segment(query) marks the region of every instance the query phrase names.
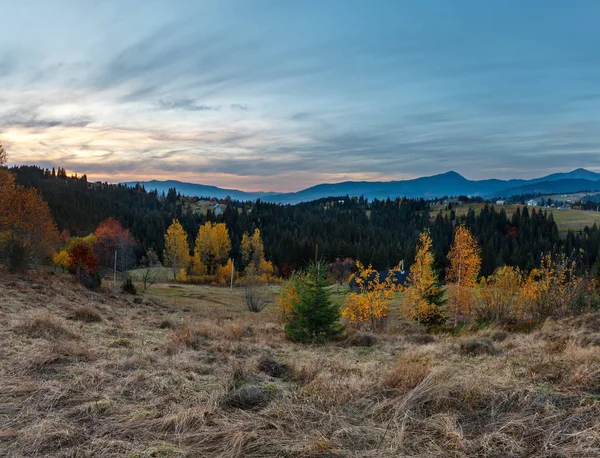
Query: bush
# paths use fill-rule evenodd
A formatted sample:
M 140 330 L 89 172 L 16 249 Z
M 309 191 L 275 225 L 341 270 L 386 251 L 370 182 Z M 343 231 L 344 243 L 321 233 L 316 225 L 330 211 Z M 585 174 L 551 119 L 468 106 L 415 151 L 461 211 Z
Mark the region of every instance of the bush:
M 74 313 L 72 318 L 75 320 L 81 321 L 86 323 L 101 322 L 102 318 L 100 314 L 95 310 L 89 307 L 79 307 Z
M 28 249 L 26 245 L 20 241 L 16 240 L 10 240 L 7 244 L 5 248 L 6 255 L 10 271 L 14 273 L 23 272 L 27 269 L 28 265 Z
M 265 373 L 270 376 L 275 378 L 279 378 L 283 377 L 287 374 L 288 370 L 287 366 L 285 364 L 281 363 L 270 357 L 264 357 L 259 360 L 257 367 L 258 370 Z
M 88 289 L 95 289 L 100 286 L 101 282 L 101 277 L 99 273 L 92 274 L 84 267 L 79 270 L 77 274 L 78 281 Z
M 122 286 L 122 291 L 129 294 L 135 295 L 137 294 L 137 290 L 130 276 L 127 276 L 127 277 L 125 281 Z
M 460 350 L 461 354 L 469 356 L 476 356 L 486 354 L 493 355 L 498 353 L 491 341 L 486 339 L 470 338 L 460 343 Z
M 345 343 L 349 346 L 358 347 L 371 347 L 375 345 L 377 341 L 377 339 L 375 335 L 371 333 L 365 332 L 351 332 L 347 335 Z
M 223 401 L 224 405 L 228 407 L 244 410 L 251 410 L 258 409 L 265 406 L 272 398 L 273 390 L 268 390 L 262 387 L 251 385 L 245 385 L 235 389 L 226 395 Z
M 249 311 L 257 313 L 263 310 L 271 301 L 267 299 L 264 291 L 259 288 L 256 284 L 251 283 L 245 286 L 245 299 L 247 307 Z

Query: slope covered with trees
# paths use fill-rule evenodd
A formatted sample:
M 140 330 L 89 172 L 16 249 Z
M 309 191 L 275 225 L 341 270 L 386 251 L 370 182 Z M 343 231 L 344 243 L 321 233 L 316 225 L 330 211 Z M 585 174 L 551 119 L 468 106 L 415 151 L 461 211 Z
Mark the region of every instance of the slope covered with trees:
M 403 259 L 408 267 L 414 262 L 416 247 L 421 230 L 430 228 L 436 267 L 444 274 L 449 266 L 447 258 L 456 225 L 464 224 L 472 233 L 481 248 L 481 275 L 490 275 L 498 266 L 511 265 L 527 271 L 541 264 L 542 253 L 582 251 L 580 268 L 598 268 L 598 254 L 600 246 L 600 232 L 596 226 L 577 232 L 569 232 L 565 238 L 561 238 L 551 213 L 523 208 L 509 218 L 503 210 L 486 205 L 479 214 L 472 211 L 460 217 L 440 214 L 431 222 L 429 203 L 423 199 L 369 200 L 361 198 L 336 197 L 292 205 L 285 205 L 261 202 L 249 203 L 230 201 L 221 215 L 193 211 L 189 201 L 172 189 L 165 195 L 147 191 L 142 187 L 130 187 L 88 182 L 86 176 L 68 177 L 63 168 L 56 171 L 27 166 L 12 169 L 18 184 L 37 189 L 46 201 L 59 230 L 74 236 L 83 236 L 92 233 L 108 216 L 117 220 L 137 242 L 135 255 L 138 259 L 151 247 L 162 258 L 165 248 L 165 232 L 174 219 L 180 222 L 187 235 L 191 256 L 200 227 L 207 222 L 225 224 L 231 239 L 230 255 L 237 265 L 244 263 L 242 249 L 243 233 L 260 230 L 266 258 L 284 276 L 314 259 L 316 245 L 320 259 L 332 263 L 337 257 L 356 259 L 379 270 L 391 268 Z

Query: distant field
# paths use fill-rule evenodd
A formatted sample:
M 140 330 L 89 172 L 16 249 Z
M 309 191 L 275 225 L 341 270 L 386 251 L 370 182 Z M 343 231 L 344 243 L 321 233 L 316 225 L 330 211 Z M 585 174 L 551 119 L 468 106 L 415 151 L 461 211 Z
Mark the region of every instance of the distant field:
M 585 210 L 568 210 L 544 209 L 552 213 L 557 224 L 558 228 L 561 233 L 565 233 L 569 230 L 582 230 L 586 226 L 591 226 L 595 223 L 600 225 L 600 212 Z M 471 207 L 477 212 L 481 211 L 485 204 L 466 204 L 454 207 L 455 212 L 457 216 L 466 215 Z M 449 215 L 450 211 L 444 210 L 445 206 L 439 205 L 433 205 L 430 214 L 431 219 L 434 219 L 440 211 Z M 506 205 L 504 206 L 495 206 L 496 209 L 504 208 L 510 218 L 517 208 L 524 206 L 518 205 Z

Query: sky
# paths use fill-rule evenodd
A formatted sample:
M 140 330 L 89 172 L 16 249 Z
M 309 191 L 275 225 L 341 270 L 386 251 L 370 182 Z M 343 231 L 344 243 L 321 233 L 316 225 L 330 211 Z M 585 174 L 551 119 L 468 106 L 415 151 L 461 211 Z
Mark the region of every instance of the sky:
M 295 191 L 320 183 L 353 180 L 393 180 L 426 176 L 453 170 L 471 179 L 498 178 L 530 178 L 581 167 L 600 172 L 600 1 L 511 0 L 491 1 L 472 0 L 270 1 L 263 0 L 171 1 L 88 0 L 20 1 L 0 0 L 3 21 L 0 37 L 0 139 L 9 153 L 9 164 L 35 164 L 45 167 L 65 167 L 69 173 L 87 174 L 89 179 L 113 182 L 158 179 L 171 179 L 253 191 Z

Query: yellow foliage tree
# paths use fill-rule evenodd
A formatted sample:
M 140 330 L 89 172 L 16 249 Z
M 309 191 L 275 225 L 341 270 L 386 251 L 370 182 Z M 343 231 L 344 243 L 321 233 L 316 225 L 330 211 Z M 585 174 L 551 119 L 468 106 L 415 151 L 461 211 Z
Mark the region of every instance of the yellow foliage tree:
M 524 289 L 524 281 L 523 274 L 518 267 L 504 266 L 495 270 L 493 274 L 488 277 L 484 277 L 480 280 L 475 311 L 478 321 L 491 321 L 500 322 L 509 319 L 517 319 L 523 313 L 522 306 L 523 303 L 522 296 Z
M 68 268 L 70 255 L 65 249 L 62 250 L 54 254 L 52 258 L 53 262 L 57 267 L 61 267 L 63 272 Z
M 215 274 L 215 279 L 216 283 L 221 285 L 225 285 L 230 284 L 233 267 L 232 259 L 228 259 L 224 265 L 217 266 Z M 234 281 L 235 279 L 235 271 L 234 273 Z
M 281 312 L 281 316 L 284 322 L 292 312 L 293 307 L 300 297 L 300 273 L 295 272 L 286 280 L 285 280 L 281 286 L 280 292 L 277 298 L 276 304 Z
M 199 266 L 205 265 L 209 274 L 215 274 L 217 267 L 221 265 L 227 261 L 231 248 L 231 243 L 228 231 L 224 223 L 219 223 L 215 224 L 208 222 L 201 226 L 196 239 L 196 243 L 194 253 L 194 263 Z
M 577 275 L 577 265 L 575 257 L 570 259 L 564 254 L 560 254 L 553 257 L 549 252 L 542 256 L 541 268 L 532 270 L 523 285 L 522 291 L 523 307 L 523 315 L 533 319 L 541 319 L 553 315 L 565 315 L 575 311 L 579 304 L 578 298 L 582 293 L 585 286 L 583 278 Z
M 434 268 L 434 257 L 432 251 L 432 241 L 428 231 L 423 231 L 420 235 L 415 261 L 412 267 L 408 279 L 407 285 L 404 289 L 404 313 L 407 318 L 415 320 L 419 323 L 430 324 L 438 324 L 444 322 L 444 312 L 443 307 L 446 302 L 444 289 L 440 285 L 439 280 Z
M 394 297 L 396 292 L 400 290 L 400 285 L 397 284 L 396 275 L 401 269 L 400 265 L 389 271 L 386 277 L 382 280 L 380 277 L 380 273 L 373 269 L 370 264 L 367 268 L 358 261 L 356 262 L 357 272 L 353 277 L 360 291 L 356 293 L 352 293 L 348 296 L 345 304 L 345 308 L 342 312 L 342 316 L 354 324 L 364 329 L 375 330 L 383 325 L 388 315 L 391 301 Z
M 259 229 L 255 229 L 253 234 L 250 236 L 246 231 L 243 235 L 241 243 L 241 251 L 242 259 L 247 265 L 245 269 L 245 274 L 250 277 L 259 278 L 263 281 L 268 282 L 272 278 L 273 272 L 273 264 L 265 259 L 264 250 L 264 246 Z
M 481 262 L 480 249 L 476 240 L 469 229 L 462 224 L 455 229 L 454 240 L 447 257 L 449 264 L 446 278 L 448 283 L 453 285 L 452 296 L 454 304 L 454 325 L 456 328 L 458 321 L 459 313 L 465 313 L 470 320 L 471 316 L 471 307 L 473 291 L 477 284 L 477 280 L 481 266 Z
M 182 278 L 181 271 L 182 269 L 184 274 L 190 264 L 191 259 L 188 241 L 188 235 L 178 220 L 174 219 L 172 223 L 167 230 L 165 236 L 165 247 L 164 254 L 165 264 L 172 267 L 174 276 L 178 280 Z

